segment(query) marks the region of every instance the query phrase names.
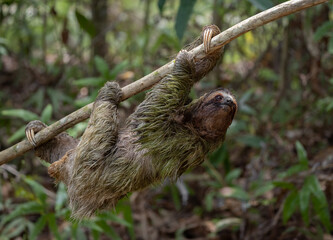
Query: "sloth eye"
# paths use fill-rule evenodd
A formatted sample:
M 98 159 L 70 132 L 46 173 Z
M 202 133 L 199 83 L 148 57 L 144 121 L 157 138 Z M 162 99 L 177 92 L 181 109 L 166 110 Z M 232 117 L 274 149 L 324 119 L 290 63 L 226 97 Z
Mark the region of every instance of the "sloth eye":
M 218 101 L 220 101 L 224 98 L 220 95 L 218 95 L 214 98 Z

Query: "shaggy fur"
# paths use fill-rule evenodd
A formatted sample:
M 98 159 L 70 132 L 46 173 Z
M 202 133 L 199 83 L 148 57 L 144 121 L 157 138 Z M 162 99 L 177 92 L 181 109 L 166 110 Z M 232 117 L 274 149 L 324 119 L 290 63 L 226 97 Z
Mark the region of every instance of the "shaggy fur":
M 61 151 L 64 155 L 59 161 L 55 161 L 49 168 L 49 174 L 58 180 L 64 181 L 67 186 L 71 209 L 75 218 L 80 218 L 93 215 L 95 211 L 113 208 L 118 200 L 130 192 L 135 191 L 160 182 L 166 178 L 175 179 L 188 169 L 203 163 L 206 154 L 221 144 L 237 110 L 237 104 L 234 98 L 228 91 L 221 89 L 215 90 L 188 104 L 188 95 L 193 84 L 210 71 L 215 65 L 221 53 L 222 49 L 215 49 L 212 54 L 204 59 L 193 59 L 185 49 L 178 54 L 172 74 L 163 79 L 147 95 L 145 100 L 139 105 L 137 109 L 127 120 L 125 127 L 118 129 L 118 119 L 117 108 L 120 101 L 122 92 L 117 83 L 108 82 L 100 91 L 94 105 L 88 126 L 79 143 L 74 141 L 71 149 L 64 153 L 62 149 L 66 146 L 58 141 L 55 148 L 41 146 L 36 153 L 41 157 L 53 161 L 49 156 L 51 152 Z M 196 64 L 200 61 L 201 65 Z M 39 124 L 35 122 L 35 126 Z

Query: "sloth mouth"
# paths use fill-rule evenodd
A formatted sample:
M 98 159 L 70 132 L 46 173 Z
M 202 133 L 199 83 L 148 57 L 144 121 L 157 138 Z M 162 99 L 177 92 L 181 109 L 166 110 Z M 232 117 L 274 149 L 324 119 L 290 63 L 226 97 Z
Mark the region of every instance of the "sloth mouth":
M 234 103 L 230 102 L 225 102 L 221 103 L 221 105 L 228 106 L 231 108 L 235 106 Z
M 223 109 L 227 109 L 225 108 L 229 109 L 233 109 L 235 106 L 235 104 L 231 102 L 222 102 L 221 104 L 220 102 L 220 107 L 222 107 Z

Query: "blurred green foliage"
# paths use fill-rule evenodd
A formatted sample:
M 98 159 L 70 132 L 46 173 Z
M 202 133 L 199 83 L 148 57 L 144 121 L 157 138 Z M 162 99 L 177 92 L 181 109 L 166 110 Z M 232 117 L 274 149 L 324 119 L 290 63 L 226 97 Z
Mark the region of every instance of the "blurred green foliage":
M 18 186 L 16 190 L 16 197 L 27 200 L 23 203 L 15 204 L 9 201 L 1 202 L 0 207 L 1 211 L 5 209 L 12 211 L 7 215 L 0 216 L 0 239 L 11 239 L 22 235 L 28 239 L 35 239 L 47 228 L 51 231 L 55 239 L 87 239 L 85 232 L 87 228 L 94 239 L 100 239 L 101 233 L 113 239 L 122 239 L 109 223 L 111 222 L 120 224 L 126 226 L 131 234 L 131 238 L 134 239 L 133 226 L 132 218 L 130 208 L 122 206 L 120 202 L 116 214 L 109 212 L 104 212 L 97 215 L 94 219 L 90 220 L 75 221 L 70 219 L 70 213 L 66 205 L 67 199 L 67 195 L 65 187 L 63 183 L 58 184 L 58 190 L 55 196 L 41 185 L 33 178 L 22 176 L 22 179 L 27 186 Z M 59 226 L 60 221 L 67 221 L 67 225 L 60 229 Z M 27 215 L 34 216 L 33 221 L 28 220 Z M 124 218 L 117 217 L 117 214 L 123 214 Z M 54 204 L 50 205 L 51 198 Z M 52 209 L 50 206 L 54 206 Z
M 61 183 L 54 187 L 45 173 L 47 163 L 40 163 L 31 153 L 0 169 L 0 239 L 132 239 L 144 238 L 142 227 L 162 223 L 160 229 L 154 229 L 159 233 L 166 229 L 163 235 L 180 240 L 190 238 L 188 226 L 179 220 L 179 216 L 197 217 L 213 226 L 209 234 L 200 237 L 204 239 L 242 239 L 246 235 L 251 239 L 274 239 L 274 232 L 281 232 L 281 239 L 292 239 L 296 236 L 302 239 L 321 239 L 332 232 L 330 187 L 328 155 L 319 154 L 333 146 L 333 82 L 332 73 L 333 49 L 332 0 L 330 2 L 281 19 L 239 37 L 226 46 L 225 53 L 216 70 L 194 88 L 190 96 L 198 96 L 216 87 L 227 87 L 233 89 L 239 103 L 239 110 L 226 138 L 226 142 L 206 160 L 202 167 L 184 175 L 181 183 L 166 183 L 161 187 L 153 187 L 146 192 L 126 198 L 117 205 L 114 211 L 98 213 L 96 217 L 78 222 L 70 219 L 65 186 Z M 227 0 L 203 1 L 172 0 L 164 1 L 108 1 L 107 23 L 104 31 L 107 48 L 104 56 L 97 56 L 91 46 L 100 40 L 101 32 L 91 10 L 97 1 L 69 1 L 65 0 L 37 1 L 4 0 L 0 4 L 0 145 L 1 150 L 24 138 L 25 123 L 37 119 L 49 124 L 85 105 L 94 101 L 99 89 L 106 81 L 117 81 L 125 85 L 169 61 L 184 45 L 198 36 L 203 26 L 213 23 L 225 29 L 242 20 L 282 2 L 278 0 L 260 0 L 238 1 Z M 120 111 L 126 117 L 145 96 L 140 94 L 122 103 Z M 83 122 L 68 131 L 71 136 L 80 137 L 88 122 Z M 177 213 L 170 221 L 166 216 L 167 211 Z M 170 228 L 172 221 L 178 225 L 172 234 Z M 144 214 L 140 206 L 134 200 L 144 202 Z M 145 221 L 138 217 L 145 214 L 150 221 Z M 156 218 L 167 218 L 168 224 Z

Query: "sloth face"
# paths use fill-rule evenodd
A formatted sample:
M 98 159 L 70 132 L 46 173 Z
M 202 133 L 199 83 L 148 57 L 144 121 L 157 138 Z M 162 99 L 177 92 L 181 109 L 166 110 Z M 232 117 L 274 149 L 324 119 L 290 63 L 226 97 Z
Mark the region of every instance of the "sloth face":
M 212 91 L 206 94 L 203 99 L 203 109 L 206 111 L 210 112 L 210 114 L 222 114 L 217 112 L 221 111 L 221 110 L 227 113 L 226 115 L 227 115 L 231 118 L 231 122 L 237 110 L 237 103 L 235 98 L 231 93 L 229 90 L 223 89 L 220 88 Z M 218 113 L 213 113 L 216 112 Z
M 237 110 L 237 103 L 234 97 L 231 92 L 225 89 L 220 88 L 212 91 L 208 93 L 201 97 L 192 110 L 191 119 L 193 126 L 199 134 L 208 139 L 219 140 L 217 139 L 223 138 L 226 132 L 232 121 Z

